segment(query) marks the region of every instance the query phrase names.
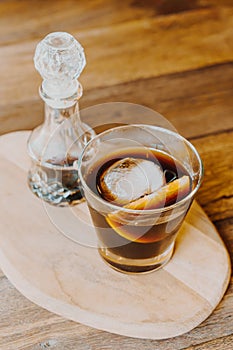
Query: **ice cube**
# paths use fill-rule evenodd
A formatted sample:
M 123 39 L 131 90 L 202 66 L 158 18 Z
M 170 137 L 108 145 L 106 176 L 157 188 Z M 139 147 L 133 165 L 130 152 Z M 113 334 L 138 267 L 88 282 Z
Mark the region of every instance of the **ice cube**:
M 120 205 L 124 205 L 141 197 L 157 190 L 165 184 L 165 178 L 161 167 L 153 162 L 148 160 L 143 159 L 129 158 L 130 157 L 117 161 L 105 171 L 102 174 L 100 178 L 99 189 L 103 197 L 107 200 L 112 201 Z
M 185 175 L 167 184 L 156 191 L 142 197 L 125 205 L 124 204 L 124 208 L 134 210 L 147 210 L 154 209 L 163 208 L 168 205 L 171 205 L 183 199 L 190 193 L 191 189 L 191 182 L 189 176 Z M 127 212 L 120 209 L 111 213 L 107 214 L 106 220 L 111 227 L 119 234 L 123 237 L 127 239 L 133 239 L 130 236 L 130 232 L 126 228 L 125 223 L 134 221 L 136 219 L 135 214 L 131 214 Z M 137 240 L 142 242 L 145 237 L 143 236 Z M 158 219 L 158 216 L 154 215 L 155 223 Z

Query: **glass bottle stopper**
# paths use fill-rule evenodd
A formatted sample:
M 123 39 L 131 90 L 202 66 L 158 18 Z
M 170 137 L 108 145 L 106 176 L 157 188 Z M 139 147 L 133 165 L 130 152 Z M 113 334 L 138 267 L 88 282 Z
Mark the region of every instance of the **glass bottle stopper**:
M 42 77 L 43 81 L 40 90 L 40 94 L 44 101 L 52 107 L 60 108 L 67 107 L 73 104 L 75 97 L 80 98 L 82 94 L 82 88 L 77 80 L 86 65 L 86 61 L 83 47 L 80 44 L 73 36 L 65 32 L 57 32 L 49 34 L 37 45 L 34 58 L 35 67 Z

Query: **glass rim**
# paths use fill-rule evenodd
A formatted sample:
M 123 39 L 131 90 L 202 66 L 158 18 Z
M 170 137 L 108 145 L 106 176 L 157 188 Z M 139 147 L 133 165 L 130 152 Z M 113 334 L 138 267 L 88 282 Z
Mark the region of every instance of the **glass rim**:
M 203 163 L 199 154 L 195 147 L 192 144 L 192 143 L 178 133 L 165 128 L 151 125 L 147 124 L 132 124 L 128 125 L 120 126 L 108 129 L 98 134 L 86 144 L 82 151 L 81 155 L 78 161 L 78 172 L 82 187 L 83 187 L 99 202 L 111 208 L 116 211 L 124 211 L 125 213 L 132 214 L 157 214 L 162 212 L 166 212 L 180 206 L 192 198 L 199 189 L 202 182 L 204 172 Z M 122 207 L 112 203 L 106 200 L 99 196 L 93 191 L 91 189 L 87 184 L 81 172 L 81 165 L 84 154 L 87 148 L 90 147 L 91 143 L 95 141 L 100 137 L 106 135 L 114 130 L 132 127 L 147 127 L 159 130 L 165 132 L 174 136 L 178 138 L 186 144 L 190 148 L 197 159 L 199 164 L 200 173 L 199 178 L 197 184 L 191 192 L 185 197 L 179 201 L 171 205 L 160 208 L 152 209 L 131 209 Z

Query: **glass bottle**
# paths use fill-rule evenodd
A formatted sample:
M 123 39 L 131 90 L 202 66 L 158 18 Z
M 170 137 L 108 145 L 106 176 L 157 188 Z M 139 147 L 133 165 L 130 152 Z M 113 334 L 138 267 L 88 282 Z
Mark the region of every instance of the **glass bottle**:
M 34 129 L 31 134 L 28 141 L 28 152 L 32 162 L 31 168 L 28 173 L 28 184 L 33 193 L 47 202 L 54 205 L 63 206 L 74 204 L 82 200 L 78 175 L 75 165 L 84 146 L 95 134 L 93 130 L 80 120 L 78 101 L 82 95 L 82 87 L 77 79 L 82 71 L 86 63 L 84 51 L 82 47 L 72 35 L 64 32 L 58 32 L 49 34 L 37 45 L 34 58 L 35 67 L 39 72 L 43 79 L 39 92 L 41 97 L 45 103 L 45 118 L 43 124 Z

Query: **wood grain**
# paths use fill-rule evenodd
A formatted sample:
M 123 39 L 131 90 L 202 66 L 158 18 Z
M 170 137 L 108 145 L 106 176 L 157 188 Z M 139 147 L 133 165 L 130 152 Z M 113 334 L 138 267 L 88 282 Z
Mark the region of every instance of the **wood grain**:
M 75 240 L 79 245 L 64 236 L 70 236 L 61 225 L 60 219 L 71 224 L 66 209 L 55 208 L 51 211 L 43 206 L 40 200 L 31 194 L 26 183 L 27 168 L 25 165 L 27 133 L 17 133 L 1 136 L 0 172 L 5 169 L 0 185 L 1 193 L 0 205 L 2 217 L 0 227 L 0 263 L 9 278 L 24 295 L 43 307 L 70 319 L 96 328 L 123 335 L 149 339 L 164 339 L 186 333 L 198 325 L 210 315 L 222 298 L 228 285 L 230 274 L 229 257 L 213 226 L 199 207 L 189 213 L 189 222 L 184 223 L 177 238 L 175 252 L 172 259 L 166 266 L 155 273 L 137 276 L 128 276 L 115 271 L 105 264 L 99 256 L 97 250 L 87 244 L 84 236 L 94 235 L 94 230 L 89 220 L 84 226 L 80 217 L 79 206 L 76 207 L 76 215 L 72 231 L 77 234 Z M 200 230 L 195 225 L 196 218 L 205 222 L 206 231 Z M 15 181 L 18 183 L 17 191 L 13 190 Z M 16 160 L 17 153 L 21 155 Z M 194 203 L 194 209 L 198 205 Z
M 212 347 L 207 348 L 206 344 L 217 341 L 222 337 L 229 338 L 229 344 L 231 344 L 231 337 L 233 321 L 232 319 L 233 309 L 233 292 L 232 287 L 227 293 L 222 302 L 210 317 L 201 325 L 187 334 L 182 336 L 166 340 L 160 341 L 143 340 L 119 336 L 104 332 L 95 330 L 77 323 L 71 321 L 67 321 L 60 317 L 50 313 L 32 303 L 25 298 L 12 286 L 5 276 L 1 281 L 0 297 L 1 311 L 0 345 L 3 350 L 15 350 L 17 345 L 17 350 L 39 350 L 43 349 L 44 344 L 52 344 L 55 349 L 62 350 L 66 349 L 71 350 L 97 350 L 102 349 L 113 350 L 130 350 L 139 347 L 146 350 L 156 349 L 163 350 L 185 349 L 190 346 L 198 345 L 202 344 L 203 349 L 212 349 Z M 8 322 L 9 314 L 12 322 Z
M 120 4 L 115 0 L 106 2 L 105 0 L 92 0 L 87 3 L 78 2 L 75 0 L 50 0 L 48 4 L 43 1 L 35 0 L 30 1 L 24 0 L 19 1 L 15 0 L 2 0 L 0 4 L 0 25 L 1 33 L 5 33 L 0 38 L 0 45 L 10 44 L 19 41 L 29 40 L 35 37 L 39 39 L 51 31 L 57 31 L 62 30 L 73 31 L 74 29 L 78 32 L 91 29 L 106 27 L 110 27 L 119 23 L 132 21 L 136 19 L 150 18 L 180 13 L 193 10 L 223 8 L 232 6 L 231 0 L 222 0 L 220 5 L 218 0 L 203 0 L 199 1 L 193 0 L 174 0 L 171 2 L 164 0 L 126 0 Z M 11 20 L 11 27 L 8 21 L 9 17 Z
M 188 70 L 232 60 L 233 56 L 232 51 L 228 43 L 232 40 L 232 25 L 233 9 L 227 8 L 214 9 L 210 8 L 201 10 L 180 13 L 179 16 L 163 16 L 156 18 L 138 19 L 128 22 L 123 22 L 113 26 L 111 31 L 107 26 L 98 30 L 74 31 L 73 34 L 77 36 L 85 48 L 87 57 L 88 67 L 82 75 L 81 81 L 87 90 L 98 87 L 117 84 L 128 81 Z M 1 50 L 1 76 L 3 80 L 7 81 L 7 85 L 0 85 L 0 91 L 1 97 L 0 106 L 11 103 L 15 98 L 19 102 L 24 103 L 29 98 L 37 98 L 37 88 L 40 80 L 34 69 L 32 59 L 37 41 L 32 39 L 22 43 L 18 42 L 3 46 Z M 128 69 L 123 69 L 122 62 L 126 64 Z M 25 70 L 28 74 L 25 80 Z M 221 46 L 217 45 L 221 41 Z
M 176 252 L 171 262 L 155 275 L 133 276 L 129 279 L 106 266 L 97 256 L 97 252 L 93 249 L 77 245 L 61 235 L 48 219 L 49 212 L 44 210 L 41 202 L 29 192 L 25 182 L 26 170 L 20 166 L 24 163 L 27 133 L 16 133 L 7 135 L 1 138 L 1 150 L 5 150 L 1 156 L 1 167 L 7 169 L 1 183 L 1 190 L 3 194 L 0 205 L 4 220 L 1 224 L 1 240 L 0 261 L 9 277 L 23 293 L 36 302 L 49 309 L 73 319 L 120 334 L 130 334 L 136 337 L 162 338 L 181 333 L 186 329 L 206 318 L 216 306 L 224 293 L 228 282 L 229 274 L 227 267 L 228 259 L 215 231 L 209 221 L 208 232 L 203 232 L 194 226 L 197 218 L 203 215 L 199 207 L 194 214 L 190 214 L 189 223 L 185 223 L 177 240 Z M 152 296 L 145 300 L 141 299 L 147 293 Z M 175 284 L 177 293 L 171 293 Z M 16 153 L 8 152 L 13 146 Z M 5 154 L 11 154 L 10 159 L 6 158 Z M 80 266 L 79 270 L 74 270 L 74 266 Z M 20 205 L 21 197 L 25 200 Z M 49 218 L 54 222 L 55 216 Z M 9 228 L 5 234 L 4 227 Z M 123 321 L 124 328 L 119 327 Z M 81 224 L 76 222 L 75 228 Z M 90 228 L 86 226 L 87 234 Z M 162 302 L 164 306 L 159 310 Z M 106 317 L 108 324 L 104 321 Z M 10 217 L 12 220 L 9 226 Z M 210 265 L 207 269 L 209 260 Z
M 230 173 L 232 162 L 231 150 L 232 128 L 232 59 L 233 55 L 232 42 L 232 0 L 173 0 L 128 0 L 121 2 L 114 0 L 97 0 L 83 1 L 70 0 L 30 1 L 2 0 L 0 4 L 0 70 L 1 76 L 0 97 L 0 134 L 17 130 L 29 129 L 39 124 L 43 118 L 43 107 L 37 93 L 37 89 L 41 81 L 33 66 L 32 58 L 36 43 L 50 31 L 65 30 L 77 35 L 87 52 L 87 65 L 81 80 L 84 87 L 84 95 L 81 101 L 81 109 L 94 104 L 113 101 L 124 101 L 142 104 L 154 109 L 166 116 L 184 136 L 190 138 L 198 149 L 204 161 L 206 175 L 201 189 L 198 195 L 198 199 L 217 227 L 233 259 L 232 230 L 232 180 Z M 0 270 L 0 349 L 9 350 L 74 349 L 89 350 L 112 349 L 116 350 L 149 349 L 171 350 L 190 349 L 210 350 L 215 349 L 232 349 L 233 314 L 233 279 L 223 300 L 211 316 L 197 328 L 185 335 L 172 339 L 160 341 L 152 341 L 127 338 L 99 331 L 65 320 L 42 309 L 27 300 L 13 287 Z
M 143 105 L 157 111 L 166 117 L 177 129 L 181 134 L 187 138 L 192 138 L 220 132 L 233 128 L 233 120 L 232 115 L 233 111 L 232 96 L 233 89 L 231 77 L 233 73 L 233 67 L 232 63 L 226 63 L 197 70 L 167 75 L 159 77 L 138 80 L 109 87 L 87 90 L 80 102 L 80 108 L 84 109 L 101 103 L 126 101 L 132 103 Z M 1 122 L 0 133 L 33 128 L 43 121 L 43 106 L 41 101 L 38 96 L 37 98 L 21 102 L 15 101 L 7 105 L 2 106 L 0 110 L 0 118 Z M 102 117 L 98 122 L 102 123 Z
M 221 220 L 216 222 L 215 225 L 217 228 L 220 233 L 221 231 L 221 236 L 226 245 L 231 256 L 231 260 L 233 263 L 233 218 L 231 218 L 229 219 Z
M 81 108 L 85 108 L 99 103 L 125 101 L 143 105 L 157 111 L 163 115 L 176 127 L 179 132 L 187 138 L 191 138 L 198 137 L 226 130 L 233 128 L 233 120 L 232 116 L 233 110 L 232 98 L 233 86 L 231 78 L 233 71 L 233 67 L 232 63 L 226 63 L 185 72 L 167 75 L 154 78 L 144 79 L 100 89 L 93 89 L 85 93 L 81 102 Z M 222 118 L 218 118 L 221 114 Z
M 233 336 L 229 336 L 231 337 L 224 337 L 208 342 L 205 344 L 196 346 L 192 346 L 186 349 L 187 350 L 204 350 L 208 346 L 213 350 L 220 350 L 218 349 L 231 350 L 232 348 Z
M 197 198 L 212 220 L 219 220 L 233 217 L 233 184 L 232 169 L 233 131 L 229 131 L 224 133 L 193 140 L 193 144 L 198 150 L 203 161 L 205 172 L 204 181 Z M 223 182 L 227 185 L 222 187 Z

